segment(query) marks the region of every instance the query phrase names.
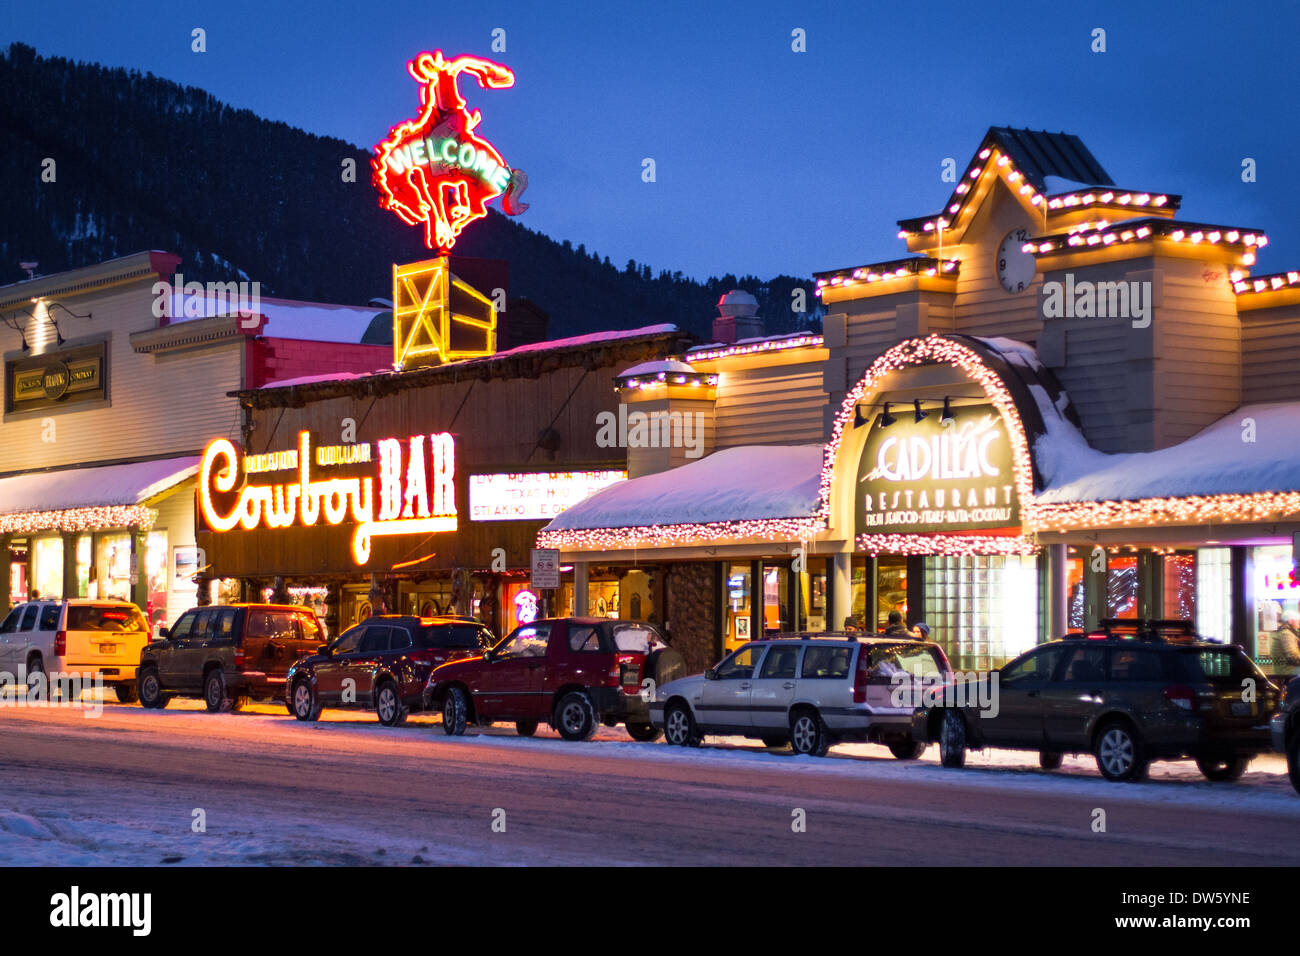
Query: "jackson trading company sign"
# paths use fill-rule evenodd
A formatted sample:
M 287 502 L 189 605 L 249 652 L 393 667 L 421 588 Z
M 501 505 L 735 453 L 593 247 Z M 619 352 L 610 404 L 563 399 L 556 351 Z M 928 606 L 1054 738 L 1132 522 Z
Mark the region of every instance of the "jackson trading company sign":
M 208 528 L 215 532 L 262 527 L 272 529 L 353 523 L 351 552 L 356 565 L 369 561 L 372 537 L 456 531 L 458 522 L 454 488 L 454 442 L 447 432 L 367 442 L 312 448 L 310 432 L 302 431 L 295 449 L 246 456 L 233 442 L 220 437 L 208 443 L 200 463 L 197 492 L 200 515 Z M 329 471 L 342 466 L 360 466 L 372 475 L 329 476 Z M 252 476 L 289 472 L 284 480 L 256 482 Z M 316 466 L 324 470 L 326 477 L 313 477 Z
M 957 408 L 957 417 L 943 424 L 933 412 L 918 424 L 901 416 L 891 425 L 882 427 L 880 415 L 872 424 L 858 468 L 856 517 L 857 533 L 921 533 L 1016 527 L 1020 522 L 1018 497 L 1015 488 L 1011 445 L 1003 418 L 992 404 Z
M 421 115 L 392 128 L 387 139 L 375 147 L 372 181 L 380 194 L 380 206 L 393 212 L 410 225 L 424 225 L 426 246 L 449 251 L 464 226 L 487 215 L 486 203 L 501 195 L 504 213 L 517 216 L 529 207 L 518 200 L 528 183 L 524 172 L 510 169 L 492 144 L 476 133 L 482 113 L 469 109 L 457 85 L 462 73 L 473 77 L 483 89 L 510 88 L 514 83 L 514 72 L 494 62 L 466 55 L 447 61 L 440 51 L 422 53 L 406 65 L 409 73 L 421 86 Z

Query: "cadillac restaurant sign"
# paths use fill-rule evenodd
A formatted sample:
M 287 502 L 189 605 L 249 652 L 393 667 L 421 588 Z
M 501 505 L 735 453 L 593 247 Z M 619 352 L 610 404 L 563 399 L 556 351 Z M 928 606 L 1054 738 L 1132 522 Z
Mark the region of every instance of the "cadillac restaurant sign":
M 1019 503 L 1015 485 L 1011 445 L 1005 422 L 994 405 L 957 407 L 955 418 L 945 423 L 934 410 L 918 424 L 903 410 L 891 425 L 883 426 L 879 415 L 872 423 L 857 472 L 856 533 L 922 533 L 1015 528 L 1020 524 Z

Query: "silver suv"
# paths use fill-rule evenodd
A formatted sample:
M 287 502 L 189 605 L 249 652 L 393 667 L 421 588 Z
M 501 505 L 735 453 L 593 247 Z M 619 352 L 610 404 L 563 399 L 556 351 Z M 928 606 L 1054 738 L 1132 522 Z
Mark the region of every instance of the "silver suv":
M 773 636 L 745 644 L 709 671 L 660 686 L 650 707 L 650 720 L 670 744 L 698 747 L 706 734 L 743 736 L 761 739 L 770 749 L 791 746 L 796 753 L 822 756 L 835 742 L 852 740 L 886 744 L 898 759 L 915 759 L 926 747 L 913 739 L 911 731 L 913 695 L 908 685 L 945 684 L 951 673 L 945 652 L 935 643 L 883 636 L 811 635 Z

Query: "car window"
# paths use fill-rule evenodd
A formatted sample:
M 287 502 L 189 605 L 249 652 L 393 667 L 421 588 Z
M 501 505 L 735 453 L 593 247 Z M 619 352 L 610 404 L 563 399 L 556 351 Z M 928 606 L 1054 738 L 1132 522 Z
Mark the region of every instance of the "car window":
M 760 674 L 760 678 L 769 679 L 795 678 L 800 649 L 798 645 L 789 647 L 775 647 L 771 649 L 764 660 Z
M 1183 664 L 1184 675 L 1181 679 L 1198 683 L 1206 680 L 1217 684 L 1230 683 L 1239 687 L 1242 680 L 1249 678 L 1261 683 L 1267 679 L 1250 658 L 1234 646 L 1226 646 L 1222 648 L 1202 649 L 1180 652 L 1179 657 Z
M 183 613 L 173 626 L 169 630 L 169 637 L 178 640 L 186 638 L 192 629 L 196 616 L 196 612 L 191 610 Z
M 551 624 L 541 625 L 527 625 L 519 628 L 508 637 L 500 646 L 497 656 L 501 658 L 545 657 L 550 634 Z
M 38 628 L 43 631 L 53 630 L 57 630 L 59 614 L 61 607 L 60 605 L 52 604 L 43 607 L 41 613 Z M 71 630 L 71 621 L 69 621 L 69 627 Z
M 567 637 L 570 650 L 577 652 L 598 652 L 602 650 L 599 632 L 594 626 L 569 626 Z
M 763 649 L 763 645 L 755 645 L 751 644 L 741 648 L 728 658 L 721 662 L 715 669 L 717 678 L 721 680 L 736 679 L 750 679 L 753 675 L 755 666 Z
M 11 610 L 0 625 L 0 633 L 13 633 L 18 630 L 25 608 L 20 605 Z
M 186 642 L 191 644 L 203 642 L 207 639 L 211 618 L 217 613 L 217 609 L 205 608 L 196 612 L 193 626 L 186 638 Z
M 1073 647 L 1066 655 L 1065 664 L 1059 680 L 1069 683 L 1093 683 L 1105 680 L 1107 672 L 1107 648 L 1103 646 L 1084 646 Z
M 316 617 L 310 614 L 298 614 L 297 619 L 300 630 L 299 638 L 316 645 L 322 642 L 322 629 Z
M 225 607 L 214 611 L 209 621 L 208 634 L 208 642 L 212 644 L 225 645 L 232 644 L 234 640 L 236 620 L 240 609 L 233 607 Z
M 908 674 L 915 678 L 935 677 L 941 675 L 941 668 L 932 648 L 914 643 L 870 646 L 869 676 L 890 677 L 896 674 Z
M 359 626 L 348 630 L 343 633 L 335 644 L 334 649 L 335 653 L 349 653 L 357 650 L 358 644 L 365 635 L 368 628 L 364 626 Z
M 29 604 L 26 608 L 21 627 L 21 631 L 33 631 L 39 615 L 40 605 L 36 604 Z
M 69 605 L 66 619 L 66 629 L 72 631 L 97 631 L 119 633 L 142 633 L 149 630 L 148 623 L 139 609 L 134 606 L 110 605 Z
M 394 651 L 398 651 L 411 647 L 413 642 L 411 634 L 405 627 L 394 626 L 390 628 L 389 643 L 389 650 Z
M 843 679 L 848 677 L 853 648 L 849 646 L 818 646 L 807 648 L 804 654 L 801 676 L 806 679 Z
M 1028 652 L 1005 666 L 999 672 L 999 682 L 1005 683 L 1023 680 L 1031 681 L 1036 680 L 1044 681 L 1050 679 L 1058 661 L 1064 651 L 1063 647 L 1054 645 L 1037 648 Z
M 1163 669 L 1160 655 L 1151 649 L 1122 647 L 1113 649 L 1111 653 L 1110 669 L 1109 673 L 1112 680 L 1131 681 L 1157 681 L 1163 679 Z
M 627 652 L 648 654 L 654 645 L 663 643 L 655 629 L 645 624 L 636 623 L 634 624 L 616 624 L 611 627 L 614 642 L 617 650 Z
M 357 649 L 359 653 L 370 654 L 383 652 L 389 650 L 390 634 L 392 628 L 372 625 L 367 628 L 365 634 L 361 639 Z

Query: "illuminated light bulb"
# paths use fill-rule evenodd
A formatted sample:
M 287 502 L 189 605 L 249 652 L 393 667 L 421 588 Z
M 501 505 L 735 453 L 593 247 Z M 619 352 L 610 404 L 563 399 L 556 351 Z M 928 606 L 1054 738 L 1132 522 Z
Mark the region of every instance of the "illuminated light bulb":
M 1261 248 L 1267 245 L 1269 240 L 1268 240 L 1267 236 L 1262 235 L 1257 238 L 1257 247 Z
M 900 230 L 896 236 L 900 239 L 908 239 L 909 233 L 905 230 Z
M 1090 245 L 1094 245 L 1098 243 L 1102 238 L 1098 235 L 1093 235 L 1088 237 L 1087 242 Z
M 947 227 L 949 224 L 949 220 L 942 218 L 941 217 L 938 221 L 940 227 L 943 228 Z
M 1035 194 L 1031 200 L 1034 205 L 1038 205 L 1042 203 L 1042 195 Z
M 988 148 L 986 148 L 979 153 L 979 159 L 987 159 L 992 151 Z
M 1194 243 L 1199 243 L 1204 237 L 1202 232 L 1196 231 L 1190 234 L 1190 240 Z
M 1049 251 L 1053 248 L 1052 243 L 1049 242 L 1045 242 L 1039 245 L 1038 250 L 1041 253 L 1045 253 Z
M 1032 187 L 1027 184 L 1020 186 L 1019 191 L 1021 195 L 1025 195 L 1032 191 Z
M 977 179 L 981 171 L 977 168 L 970 170 L 969 175 L 971 179 Z
M 1240 280 L 1243 274 L 1240 270 L 1234 270 L 1230 274 L 1231 281 L 1236 282 Z
M 1079 236 L 1071 236 L 1068 241 L 1069 245 L 1074 246 L 1083 244 L 1083 239 Z
M 1021 178 L 1021 174 L 1017 171 L 1013 171 L 1008 174 L 1007 178 L 1009 182 L 1013 183 L 1017 182 Z
M 1243 291 L 1248 287 L 1248 283 L 1244 281 L 1236 281 L 1234 284 L 1235 291 L 1239 293 Z
M 872 282 L 877 281 L 880 277 L 880 275 L 870 271 L 867 275 L 867 281 Z
M 1246 234 L 1243 238 L 1244 244 L 1249 245 L 1256 245 L 1256 236 L 1253 234 Z
M 1082 197 L 1082 202 L 1085 204 L 1092 204 L 1095 200 L 1095 196 L 1090 193 Z
M 857 279 L 862 278 L 864 274 L 863 270 L 860 269 L 853 272 L 853 277 Z
M 1130 230 L 1125 230 L 1121 235 L 1121 239 L 1126 242 L 1131 240 L 1134 236 L 1134 233 Z
M 1132 195 L 1127 193 L 1122 195 L 1117 199 L 1117 203 L 1123 205 L 1129 204 L 1132 200 Z
M 1185 231 L 1181 230 L 1176 230 L 1170 234 L 1170 238 L 1176 241 L 1179 241 L 1183 239 L 1185 235 Z
M 950 260 L 945 267 L 945 271 L 952 271 L 958 264 L 959 260 Z
M 957 185 L 955 192 L 959 195 L 963 195 L 968 192 L 969 188 L 967 184 L 963 182 Z
M 1048 202 L 1049 208 L 1056 209 L 1061 207 L 1062 203 L 1060 199 L 1053 199 Z
M 1222 234 L 1217 231 L 1212 231 L 1206 235 L 1207 240 L 1212 243 L 1217 243 L 1220 239 Z
M 1228 241 L 1233 243 L 1237 242 L 1240 237 L 1239 231 L 1233 230 L 1226 233 L 1225 237 Z
M 1245 265 L 1253 265 L 1256 260 L 1256 256 L 1252 253 L 1246 253 L 1242 256 L 1242 260 Z
M 1009 162 L 1009 157 L 1003 155 L 997 160 L 997 164 L 1000 168 L 1006 166 Z
M 928 276 L 936 276 L 936 269 L 932 267 L 926 270 L 925 274 Z
M 933 231 L 934 227 L 934 222 L 928 222 L 924 224 L 923 229 L 928 232 L 929 231 Z
M 1100 199 L 1103 203 L 1110 203 L 1114 197 L 1115 194 L 1112 192 L 1108 192 L 1101 194 Z
M 1032 253 L 1034 250 L 1034 244 L 1030 242 L 1022 243 L 1021 251 L 1025 253 Z
M 1108 245 L 1118 240 L 1118 237 L 1113 234 L 1106 234 L 1103 238 L 1104 243 Z
M 949 208 L 950 213 L 956 213 L 960 207 L 960 203 L 953 203 Z
M 1293 284 L 1299 282 L 1300 282 L 1300 272 L 1294 271 L 1288 271 L 1287 276 L 1288 282 Z
M 1142 226 L 1137 231 L 1137 236 L 1140 238 L 1144 238 L 1152 233 L 1150 227 Z
M 1258 292 L 1263 291 L 1267 284 L 1264 280 L 1260 279 L 1254 281 L 1254 291 Z

